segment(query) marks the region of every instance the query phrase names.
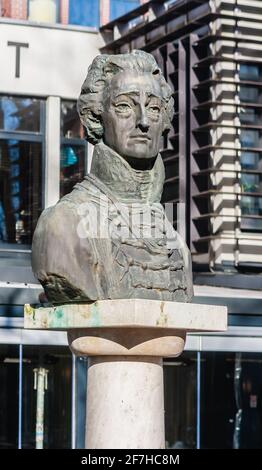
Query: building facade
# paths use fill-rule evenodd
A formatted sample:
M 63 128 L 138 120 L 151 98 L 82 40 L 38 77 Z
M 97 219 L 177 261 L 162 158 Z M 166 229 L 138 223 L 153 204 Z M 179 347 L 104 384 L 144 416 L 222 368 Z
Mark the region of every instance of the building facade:
M 66 334 L 59 332 L 27 331 L 23 329 L 23 304 L 37 302 L 42 290 L 31 272 L 31 239 L 39 215 L 43 209 L 53 204 L 79 181 L 90 166 L 92 150 L 86 143 L 76 112 L 76 101 L 89 64 L 99 52 L 120 53 L 142 48 L 154 55 L 174 91 L 175 113 L 172 132 L 163 141 L 163 159 L 167 170 L 163 202 L 174 202 L 174 225 L 191 247 L 194 272 L 195 302 L 227 305 L 229 310 L 229 331 L 225 334 L 188 335 L 185 352 L 178 360 L 165 360 L 166 447 L 183 448 L 262 448 L 262 389 L 261 368 L 262 350 L 261 201 L 260 180 L 261 176 L 260 115 L 261 66 L 260 61 L 262 7 L 259 1 L 229 0 L 122 1 L 118 0 L 0 0 L 0 55 L 2 63 L 0 82 L 0 401 L 0 448 L 34 448 L 36 444 L 36 425 L 38 425 L 38 443 L 45 448 L 83 447 L 87 362 L 83 359 L 72 356 L 67 346 Z M 37 395 L 44 396 L 43 421 L 36 422 Z
M 137 7 L 146 2 L 143 0 L 0 0 L 0 16 L 3 18 L 10 18 L 20 20 L 28 20 L 31 22 L 45 22 L 51 24 L 66 24 L 88 27 L 93 27 L 97 28 Z
M 5 16 L 0 18 L 0 54 L 1 60 L 0 97 L 0 384 L 0 448 L 34 448 L 36 444 L 36 423 L 36 410 L 38 393 L 44 394 L 44 428 L 38 437 L 45 448 L 69 448 L 76 445 L 76 418 L 77 406 L 76 373 L 79 368 L 86 374 L 86 365 L 72 357 L 64 334 L 46 335 L 23 330 L 23 302 L 37 302 L 41 289 L 31 272 L 31 245 L 32 235 L 39 215 L 43 209 L 57 202 L 60 197 L 70 191 L 76 182 L 82 179 L 87 170 L 90 153 L 80 125 L 76 109 L 76 102 L 89 64 L 98 53 L 102 42 L 99 37 L 97 28 L 73 24 L 54 23 L 49 15 L 54 10 L 30 10 L 31 4 L 40 2 L 15 2 L 1 2 L 2 13 L 5 7 Z M 26 14 L 29 5 L 29 21 Z
M 260 1 L 230 0 L 153 0 L 145 3 L 135 10 L 102 26 L 100 30 L 105 43 L 101 53 L 125 53 L 135 49 L 142 49 L 153 54 L 174 92 L 175 112 L 172 131 L 163 141 L 162 154 L 166 169 L 166 178 L 163 201 L 174 203 L 174 225 L 190 246 L 193 262 L 195 302 L 227 305 L 229 312 L 229 330 L 224 335 L 188 335 L 185 354 L 176 361 L 166 361 L 166 435 L 169 446 L 207 448 L 262 448 L 262 419 L 260 363 L 262 349 L 261 336 L 262 261 L 261 254 L 262 227 L 261 146 L 261 62 L 262 32 L 261 28 L 262 6 Z

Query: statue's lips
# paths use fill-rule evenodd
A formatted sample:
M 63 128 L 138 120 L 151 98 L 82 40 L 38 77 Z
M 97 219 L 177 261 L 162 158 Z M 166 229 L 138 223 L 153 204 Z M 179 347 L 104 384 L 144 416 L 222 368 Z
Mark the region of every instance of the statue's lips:
M 151 138 L 149 136 L 145 135 L 134 135 L 136 136 L 131 136 L 130 139 L 135 140 L 137 140 L 143 142 L 147 141 L 151 141 Z

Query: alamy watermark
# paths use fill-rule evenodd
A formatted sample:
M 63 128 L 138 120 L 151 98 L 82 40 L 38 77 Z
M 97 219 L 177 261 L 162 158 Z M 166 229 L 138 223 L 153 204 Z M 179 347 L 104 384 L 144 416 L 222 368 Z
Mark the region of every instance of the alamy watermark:
M 176 217 L 176 214 L 183 213 L 183 203 L 178 204 L 168 203 L 163 204 L 157 203 L 150 204 L 139 202 L 127 203 L 110 201 L 107 197 L 103 195 L 93 201 L 80 204 L 77 210 L 80 220 L 77 227 L 77 233 L 80 239 L 88 238 L 109 239 L 142 239 L 146 240 L 155 239 L 159 240 L 163 239 L 166 240 L 167 244 L 177 238 L 176 233 L 173 228 L 173 222 Z

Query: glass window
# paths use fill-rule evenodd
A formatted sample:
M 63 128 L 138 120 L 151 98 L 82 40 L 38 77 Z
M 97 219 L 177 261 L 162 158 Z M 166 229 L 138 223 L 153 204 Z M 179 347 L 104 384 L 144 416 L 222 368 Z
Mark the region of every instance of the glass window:
M 1 345 L 0 346 L 0 425 L 0 449 L 14 449 L 18 447 L 18 410 L 19 378 L 19 345 Z
M 242 217 L 241 220 L 240 225 L 240 229 L 243 231 L 247 231 L 251 232 L 262 231 L 262 219 Z
M 38 446 L 48 449 L 60 449 L 71 448 L 71 401 L 72 379 L 72 355 L 67 347 L 39 346 L 23 346 L 23 392 L 22 447 L 27 449 L 36 447 L 36 427 L 38 430 Z
M 261 354 L 247 353 L 230 353 L 208 352 L 201 354 L 201 448 L 212 449 L 218 448 L 223 449 L 249 449 L 262 448 L 262 361 Z
M 252 65 L 240 64 L 239 75 L 240 79 L 244 80 L 255 81 L 259 81 L 260 79 L 260 67 L 256 65 Z
M 197 379 L 196 368 L 196 353 L 192 352 L 184 352 L 179 358 L 165 361 L 164 366 L 164 380 L 165 402 L 165 417 L 166 447 L 178 449 L 184 448 L 191 449 L 196 447 L 196 383 Z
M 239 98 L 241 102 L 248 102 L 257 103 L 259 100 L 259 92 L 258 88 L 254 87 L 242 86 L 240 86 L 239 94 Z
M 69 16 L 68 23 L 70 24 L 77 25 L 94 27 L 99 28 L 99 0 L 69 0 Z
M 78 115 L 76 103 L 75 101 L 61 101 L 61 148 L 60 171 L 60 195 L 61 197 L 70 192 L 71 192 L 76 183 L 82 180 L 85 174 L 86 160 L 86 153 L 87 145 L 84 139 L 84 130 Z
M 81 181 L 84 177 L 85 171 L 85 145 L 77 145 L 63 144 L 61 148 L 61 154 L 60 177 L 60 195 L 61 197 L 67 193 L 71 192 L 76 183 Z
M 27 18 L 27 0 L 20 0 L 16 1 L 12 0 L 1 0 L 0 3 L 0 16 L 5 17 L 10 17 L 16 19 L 21 19 L 26 20 Z
M 138 0 L 110 0 L 110 20 L 114 20 L 115 18 L 119 17 L 132 10 L 136 8 L 140 5 L 140 1 Z
M 87 379 L 88 357 L 75 357 L 76 363 L 75 372 L 76 378 L 76 432 L 76 448 L 82 449 L 85 448 L 85 437 L 86 415 L 86 401 L 87 383 Z
M 262 174 L 259 175 L 257 174 L 242 173 L 241 176 L 241 188 L 242 192 L 261 192 L 261 186 Z
M 30 98 L 24 98 L 8 96 L 0 96 L 0 130 L 7 131 L 16 131 L 37 132 L 41 132 L 40 125 L 40 115 L 41 100 Z
M 239 114 L 240 122 L 244 124 L 251 124 L 260 125 L 262 121 L 261 118 L 261 112 L 252 108 L 241 108 L 241 110 Z
M 58 18 L 58 13 L 59 7 L 58 0 L 29 0 L 29 15 L 28 19 L 32 21 L 41 22 L 56 23 Z
M 12 243 L 31 243 L 32 234 L 37 222 L 42 206 L 42 146 L 40 143 L 15 140 L 0 140 L 0 241 Z
M 241 124 L 242 123 L 248 123 L 246 124 L 252 123 L 250 124 L 255 123 L 255 110 L 253 109 L 242 109 L 239 115 Z
M 258 152 L 253 152 L 245 151 L 240 153 L 240 161 L 242 169 L 253 170 L 257 170 L 262 172 L 262 155 Z
M 241 196 L 240 204 L 241 210 L 242 215 L 257 215 L 262 216 L 262 197 L 245 196 Z
M 79 138 L 84 139 L 84 130 L 82 125 L 77 111 L 76 102 L 66 101 L 61 102 L 61 135 L 66 138 Z
M 252 147 L 256 148 L 260 147 L 260 138 L 261 134 L 259 131 L 255 130 L 251 130 L 241 129 L 240 138 L 240 142 L 242 147 Z

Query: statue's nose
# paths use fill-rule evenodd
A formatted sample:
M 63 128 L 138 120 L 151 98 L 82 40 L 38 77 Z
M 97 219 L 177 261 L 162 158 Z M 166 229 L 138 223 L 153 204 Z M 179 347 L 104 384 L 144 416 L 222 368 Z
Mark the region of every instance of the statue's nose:
M 142 108 L 141 106 L 139 114 L 137 121 L 137 124 L 140 129 L 145 132 L 149 129 L 149 124 L 147 115 L 146 110 L 143 106 Z

